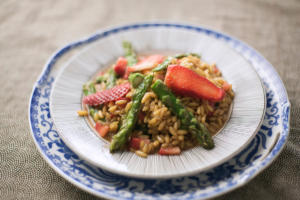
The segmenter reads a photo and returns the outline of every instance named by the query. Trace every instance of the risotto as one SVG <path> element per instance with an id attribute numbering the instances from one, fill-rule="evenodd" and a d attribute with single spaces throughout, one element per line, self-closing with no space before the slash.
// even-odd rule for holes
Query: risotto
<path id="1" fill-rule="evenodd" d="M 158 55 L 137 56 L 129 42 L 123 42 L 125 56 L 119 58 L 107 71 L 96 74 L 93 79 L 83 86 L 83 110 L 78 111 L 78 116 L 86 116 L 99 135 L 110 142 L 110 152 L 129 150 L 142 157 L 147 157 L 148 154 L 173 155 L 179 154 L 183 151 L 199 145 L 206 149 L 212 149 L 214 145 L 212 137 L 223 127 L 228 118 L 234 95 L 231 84 L 224 80 L 220 71 L 215 64 L 208 64 L 202 61 L 199 55 L 192 53 L 168 56 Z"/>

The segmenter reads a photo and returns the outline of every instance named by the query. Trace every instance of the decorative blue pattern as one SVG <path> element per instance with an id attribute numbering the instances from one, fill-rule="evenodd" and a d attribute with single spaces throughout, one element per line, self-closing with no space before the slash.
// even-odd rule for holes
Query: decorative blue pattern
<path id="1" fill-rule="evenodd" d="M 38 148 L 51 166 L 60 174 L 76 185 L 96 195 L 109 198 L 122 199 L 155 199 L 159 198 L 172 199 L 194 199 L 209 198 L 226 192 L 237 187 L 250 179 L 266 166 L 278 155 L 285 143 L 289 129 L 289 105 L 285 89 L 279 77 L 270 64 L 260 55 L 254 50 L 243 43 L 229 36 L 213 31 L 204 28 L 186 25 L 176 24 L 152 23 L 154 24 L 137 24 L 116 28 L 98 33 L 87 39 L 70 44 L 55 54 L 48 64 L 34 88 L 31 99 L 29 110 L 29 118 L 34 139 Z M 54 126 L 50 115 L 49 106 L 49 97 L 54 79 L 51 75 L 51 70 L 57 60 L 64 54 L 74 48 L 93 42 L 109 35 L 128 30 L 146 28 L 154 28 L 157 27 L 168 27 L 186 29 L 215 37 L 215 38 L 224 40 L 243 55 L 250 55 L 250 61 L 255 67 L 255 62 L 259 63 L 263 67 L 264 73 L 259 68 L 257 71 L 263 80 L 266 89 L 267 107 L 264 121 L 259 131 L 255 137 L 247 147 L 232 159 L 212 169 L 193 176 L 184 177 L 175 179 L 157 180 L 146 180 L 126 177 L 113 174 L 88 164 L 82 160 L 67 147 L 60 138 Z M 273 131 L 280 129 L 281 133 L 278 141 L 268 156 L 259 162 L 254 162 L 262 157 L 263 151 L 260 149 L 267 149 L 267 141 L 274 136 Z M 263 76 L 268 73 L 268 77 Z"/>

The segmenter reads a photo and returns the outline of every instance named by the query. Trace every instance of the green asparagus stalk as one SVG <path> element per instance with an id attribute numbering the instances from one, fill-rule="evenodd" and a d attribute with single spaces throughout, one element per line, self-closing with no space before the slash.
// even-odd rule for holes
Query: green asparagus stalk
<path id="1" fill-rule="evenodd" d="M 155 72 L 160 71 L 166 69 L 167 69 L 168 65 L 170 65 L 172 61 L 174 58 L 175 57 L 170 56 L 166 58 L 163 62 L 163 63 L 160 64 L 151 71 Z"/>
<path id="2" fill-rule="evenodd" d="M 123 41 L 123 46 L 125 53 L 125 57 L 127 60 L 128 66 L 132 66 L 136 64 L 138 61 L 136 54 L 133 49 L 131 43 L 127 41 Z"/>
<path id="3" fill-rule="evenodd" d="M 89 113 L 91 117 L 94 117 L 94 115 L 96 111 L 94 108 L 90 107 L 89 108 Z"/>
<path id="4" fill-rule="evenodd" d="M 96 83 L 101 83 L 106 81 L 106 78 L 105 77 L 101 75 L 101 76 L 96 77 Z"/>
<path id="5" fill-rule="evenodd" d="M 89 95 L 90 94 L 96 93 L 95 85 L 94 82 L 89 82 L 83 85 L 83 92 L 85 96 Z"/>
<path id="6" fill-rule="evenodd" d="M 84 84 L 83 88 L 83 92 L 85 96 L 89 95 L 89 91 Z"/>
<path id="7" fill-rule="evenodd" d="M 201 57 L 199 54 L 195 53 L 190 53 L 190 55 L 198 58 L 202 58 Z"/>
<path id="8" fill-rule="evenodd" d="M 109 89 L 115 86 L 117 78 L 117 76 L 114 70 L 112 69 L 111 68 L 108 72 L 107 82 L 106 84 L 106 88 Z"/>
<path id="9" fill-rule="evenodd" d="M 110 145 L 110 152 L 114 152 L 121 149 L 128 140 L 129 137 L 137 121 L 139 112 L 141 107 L 141 102 L 144 95 L 150 86 L 152 82 L 153 78 L 152 74 L 146 76 L 145 77 L 142 83 L 137 87 L 133 96 L 132 103 L 131 107 L 127 114 L 125 118 L 123 119 L 122 124 L 118 132 L 113 138 Z"/>
<path id="10" fill-rule="evenodd" d="M 182 128 L 189 130 L 193 135 L 195 135 L 200 145 L 204 147 L 206 149 L 211 149 L 214 147 L 214 143 L 210 134 L 207 129 L 203 124 L 198 122 L 191 112 L 188 111 L 181 103 L 179 99 L 175 97 L 175 96 L 167 87 L 161 80 L 156 80 L 156 81 L 151 87 L 154 92 L 158 97 L 171 111 L 174 114 L 178 117 L 181 122 L 182 126 Z"/>
<path id="11" fill-rule="evenodd" d="M 89 90 L 91 94 L 96 93 L 95 84 L 93 82 L 89 84 Z"/>
<path id="12" fill-rule="evenodd" d="M 133 88 L 137 88 L 139 84 L 143 82 L 144 76 L 140 73 L 132 73 L 130 74 L 128 79 L 131 84 Z"/>
<path id="13" fill-rule="evenodd" d="M 186 53 L 182 54 L 179 54 L 174 57 L 178 59 L 179 59 L 190 56 L 190 55 L 198 58 L 202 58 L 201 57 L 199 54 L 193 53 Z"/>

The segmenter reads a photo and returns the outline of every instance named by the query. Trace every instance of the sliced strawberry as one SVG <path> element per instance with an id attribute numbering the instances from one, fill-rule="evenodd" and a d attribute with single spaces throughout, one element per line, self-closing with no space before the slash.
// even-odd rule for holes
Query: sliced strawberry
<path id="1" fill-rule="evenodd" d="M 164 59 L 164 56 L 162 55 L 150 55 L 152 56 L 148 56 L 140 61 L 135 65 L 131 67 L 130 68 L 134 71 L 141 71 L 151 69 L 153 68 L 158 64 L 162 63 Z"/>
<path id="2" fill-rule="evenodd" d="M 177 147 L 169 147 L 163 148 L 161 147 L 158 153 L 161 155 L 179 155 L 181 153 L 181 149 L 180 148 L 176 146 Z"/>
<path id="3" fill-rule="evenodd" d="M 123 57 L 119 57 L 114 67 L 114 70 L 119 76 L 123 76 L 125 74 L 127 66 L 127 60 Z"/>
<path id="4" fill-rule="evenodd" d="M 149 144 L 150 142 L 150 140 L 148 139 L 140 138 L 136 137 L 132 137 L 130 141 L 130 147 L 136 150 L 140 149 L 140 145 L 141 141 L 144 141 L 145 144 Z"/>
<path id="5" fill-rule="evenodd" d="M 103 76 L 105 72 L 104 71 L 100 71 L 97 75 L 97 78 L 99 76 Z"/>
<path id="6" fill-rule="evenodd" d="M 95 128 L 98 133 L 101 137 L 105 137 L 109 131 L 109 126 L 107 125 L 102 124 L 98 122 L 97 122 L 95 126 Z"/>
<path id="7" fill-rule="evenodd" d="M 230 85 L 232 84 L 230 84 L 226 81 L 225 80 L 222 86 L 222 87 L 226 92 L 229 91 L 232 86 Z"/>
<path id="8" fill-rule="evenodd" d="M 129 92 L 130 88 L 130 83 L 124 83 L 126 84 L 119 85 L 107 90 L 106 90 L 89 95 L 83 98 L 83 103 L 86 104 L 94 106 L 102 104 L 107 102 L 114 101 L 124 96 Z"/>
<path id="9" fill-rule="evenodd" d="M 125 74 L 123 76 L 124 79 L 128 79 L 129 76 L 131 72 L 134 72 L 134 69 L 132 67 L 128 66 L 126 69 Z"/>
<path id="10" fill-rule="evenodd" d="M 178 95 L 194 97 L 195 98 L 201 98 L 213 101 L 218 101 L 222 100 L 225 94 L 224 90 L 216 86 L 211 82 L 207 79 L 199 75 L 195 72 L 194 71 L 182 66 L 178 65 L 170 65 L 167 70 L 167 72 L 165 78 L 165 82 L 168 87 Z"/>

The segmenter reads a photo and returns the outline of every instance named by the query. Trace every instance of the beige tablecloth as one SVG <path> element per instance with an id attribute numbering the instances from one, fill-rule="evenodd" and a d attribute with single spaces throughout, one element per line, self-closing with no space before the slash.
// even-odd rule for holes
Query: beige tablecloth
<path id="1" fill-rule="evenodd" d="M 35 146 L 29 129 L 27 113 L 29 96 L 33 85 L 41 71 L 46 61 L 54 51 L 62 46 L 107 26 L 141 21 L 158 20 L 170 20 L 176 22 L 185 22 L 202 25 L 226 32 L 248 43 L 259 51 L 274 65 L 281 77 L 287 89 L 292 106 L 290 136 L 286 146 L 277 160 L 268 168 L 246 185 L 217 199 L 300 199 L 300 145 L 300 85 L 299 81 L 300 73 L 300 0 L 271 0 L 227 1 L 223 0 L 201 1 L 192 0 L 180 1 L 155 0 L 147 1 L 140 0 L 117 1 L 113 0 L 105 1 L 70 1 L 52 0 L 54 1 L 2 0 L 0 4 L 0 119 L 0 131 L 1 135 L 0 144 L 0 199 L 94 199 L 95 197 L 76 188 L 57 174 L 43 159 Z"/>

